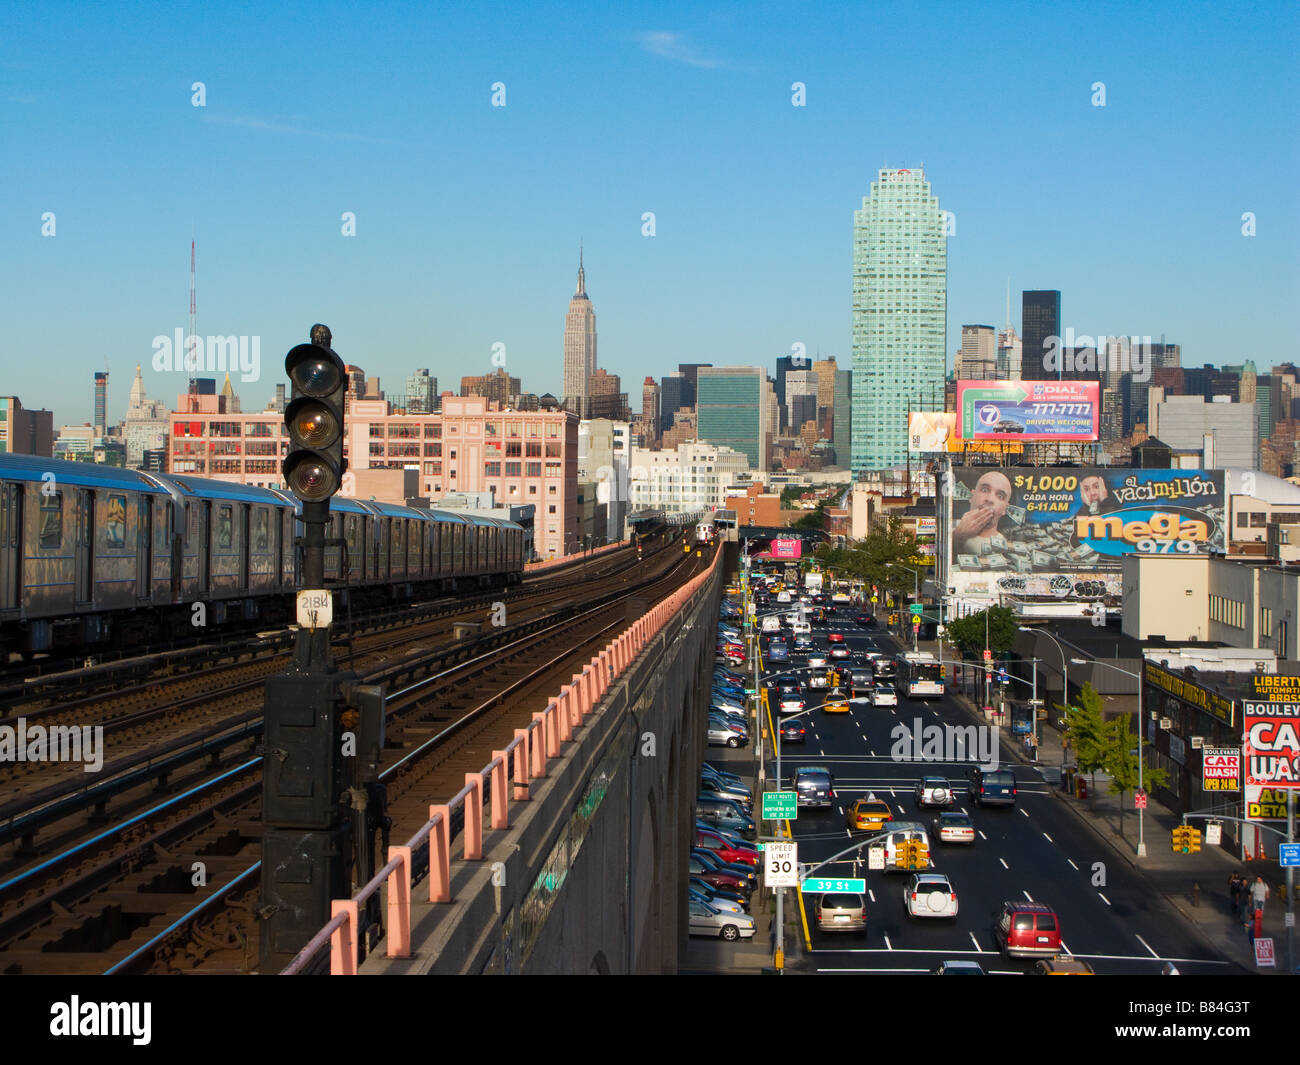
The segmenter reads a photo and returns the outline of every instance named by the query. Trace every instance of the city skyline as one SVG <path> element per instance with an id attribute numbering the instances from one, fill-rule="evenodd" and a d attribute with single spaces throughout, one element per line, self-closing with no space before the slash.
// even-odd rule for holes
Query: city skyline
<path id="1" fill-rule="evenodd" d="M 852 300 L 848 214 L 880 167 L 925 167 L 956 222 L 948 241 L 947 368 L 966 322 L 1003 323 L 1004 288 L 1061 290 L 1065 326 L 1080 334 L 1177 336 L 1187 365 L 1272 361 L 1300 320 L 1295 257 L 1300 221 L 1290 186 L 1297 150 L 1276 119 L 1296 97 L 1296 9 L 1273 4 L 1256 20 L 1169 5 L 1140 14 L 1102 7 L 1079 13 L 937 7 L 862 18 L 850 12 L 668 6 L 647 17 L 597 9 L 584 13 L 584 41 L 553 43 L 545 30 L 559 11 L 412 13 L 403 39 L 324 3 L 310 27 L 289 14 L 210 7 L 155 24 L 149 14 L 61 8 L 0 14 L 0 114 L 12 145 L 0 280 L 10 301 L 3 390 L 71 425 L 93 420 L 92 372 L 109 369 L 108 421 L 121 421 L 137 361 L 150 397 L 170 400 L 185 388 L 151 369 L 152 341 L 188 324 L 188 241 L 198 240 L 198 332 L 258 339 L 260 379 L 232 382 L 248 407 L 262 408 L 283 378 L 281 358 L 315 320 L 330 322 L 340 354 L 395 392 L 417 366 L 446 381 L 494 371 L 495 344 L 530 392 L 563 395 L 559 305 L 572 290 L 571 250 L 580 235 L 591 248 L 601 301 L 602 365 L 628 382 L 668 374 L 679 361 L 749 366 L 797 349 L 850 359 Z M 347 41 L 348 78 L 320 78 L 317 65 L 339 39 Z M 869 29 L 875 58 L 867 73 L 841 42 Z M 166 54 L 185 55 L 186 72 L 163 81 L 144 73 Z M 1259 79 L 1269 82 L 1274 109 L 1259 107 Z M 774 152 L 800 162 L 771 167 Z M 576 101 L 584 134 L 573 140 Z"/>

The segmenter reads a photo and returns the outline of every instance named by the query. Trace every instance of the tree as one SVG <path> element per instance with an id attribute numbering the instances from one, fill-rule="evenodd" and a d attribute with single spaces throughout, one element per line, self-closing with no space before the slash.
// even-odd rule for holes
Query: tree
<path id="1" fill-rule="evenodd" d="M 1005 607 L 991 607 L 986 610 L 946 622 L 946 637 L 959 648 L 963 655 L 971 655 L 988 647 L 997 657 L 1010 650 L 1014 644 L 1019 624 L 1014 611 Z M 986 642 L 986 618 L 987 622 L 987 646 Z"/>
<path id="2" fill-rule="evenodd" d="M 1139 759 L 1143 753 L 1140 733 L 1136 736 L 1131 732 L 1129 715 L 1122 715 L 1107 723 L 1105 727 L 1106 744 L 1104 769 L 1112 778 L 1107 792 L 1117 794 L 1120 798 L 1120 834 L 1123 835 L 1124 799 L 1126 792 L 1135 790 L 1139 782 Z M 1168 775 L 1164 769 L 1145 767 L 1143 778 L 1144 785 L 1148 788 L 1165 786 Z M 1139 720 L 1139 729 L 1143 726 Z"/>
<path id="3" fill-rule="evenodd" d="M 1092 783 L 1092 795 L 1096 794 L 1095 772 L 1105 766 L 1108 740 L 1105 733 L 1106 725 L 1103 714 L 1101 696 L 1090 683 L 1085 683 L 1074 707 L 1067 708 L 1058 705 L 1057 709 L 1066 713 L 1068 722 L 1065 737 L 1067 746 L 1074 750 L 1078 771 L 1089 775 Z"/>
<path id="4" fill-rule="evenodd" d="M 836 573 L 862 580 L 867 584 L 879 586 L 883 594 L 886 590 L 911 591 L 917 579 L 904 565 L 910 564 L 912 569 L 920 569 L 917 560 L 918 552 L 915 537 L 903 529 L 901 521 L 892 516 L 886 524 L 878 527 L 868 536 L 856 542 L 849 548 L 835 548 L 824 544 L 814 555 L 825 567 L 833 569 Z"/>

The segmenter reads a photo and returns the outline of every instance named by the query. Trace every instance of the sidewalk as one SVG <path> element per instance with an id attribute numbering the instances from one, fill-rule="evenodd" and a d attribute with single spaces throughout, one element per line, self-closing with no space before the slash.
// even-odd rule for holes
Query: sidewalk
<path id="1" fill-rule="evenodd" d="M 1066 752 L 1059 731 L 1040 720 L 1037 760 L 1032 762 L 1019 738 L 1004 734 L 1001 746 L 1002 758 L 1038 769 L 1054 797 L 1065 805 L 1127 864 L 1139 872 L 1200 936 L 1214 954 L 1235 963 L 1241 973 L 1287 975 L 1284 875 L 1275 860 L 1241 862 L 1221 847 L 1205 846 L 1196 854 L 1175 853 L 1171 848 L 1171 830 L 1181 824 L 1181 818 L 1152 797 L 1145 812 L 1146 858 L 1137 859 L 1138 819 L 1132 792 L 1124 794 L 1123 836 L 1120 832 L 1120 796 L 1108 793 L 1109 777 L 1097 772 L 1095 791 L 1091 775 L 1086 778 L 1089 798 L 1081 800 L 1060 787 Z M 1241 869 L 1250 884 L 1261 875 L 1271 892 L 1263 917 L 1263 936 L 1273 938 L 1277 968 L 1256 968 L 1253 951 L 1241 921 L 1232 914 L 1227 884 L 1234 869 Z M 974 719 L 986 724 L 985 714 L 968 696 L 952 690 L 955 701 Z M 918 649 L 940 655 L 937 641 L 921 641 Z M 896 642 L 904 642 L 891 632 Z"/>

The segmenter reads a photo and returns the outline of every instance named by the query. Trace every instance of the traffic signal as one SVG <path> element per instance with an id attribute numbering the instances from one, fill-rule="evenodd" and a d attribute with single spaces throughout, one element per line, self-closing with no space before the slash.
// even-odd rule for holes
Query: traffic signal
<path id="1" fill-rule="evenodd" d="M 296 346 L 286 354 L 285 368 L 291 382 L 292 394 L 284 414 L 284 421 L 289 437 L 289 451 L 281 467 L 287 488 L 305 503 L 325 502 L 339 490 L 346 467 L 343 451 L 344 409 L 347 380 L 346 368 L 341 358 L 324 344 L 310 343 Z"/>
<path id="2" fill-rule="evenodd" d="M 1195 853 L 1201 850 L 1202 835 L 1201 830 L 1190 826 L 1183 825 L 1172 830 L 1171 839 L 1172 848 L 1173 852 L 1190 853 Z"/>
<path id="3" fill-rule="evenodd" d="M 916 840 L 909 840 L 899 846 L 897 853 L 897 860 L 896 864 L 900 867 L 912 870 L 922 868 L 925 861 L 928 856 L 922 844 Z"/>

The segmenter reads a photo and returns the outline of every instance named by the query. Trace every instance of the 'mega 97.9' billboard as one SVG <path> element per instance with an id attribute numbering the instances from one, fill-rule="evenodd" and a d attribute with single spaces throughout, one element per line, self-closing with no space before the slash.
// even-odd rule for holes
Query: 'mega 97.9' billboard
<path id="1" fill-rule="evenodd" d="M 1021 574 L 1073 571 L 1120 571 L 1123 556 L 1132 553 L 1205 554 L 1226 549 L 1225 480 L 1222 471 L 1158 469 L 983 467 L 952 469 L 951 557 L 954 569 L 964 572 L 1008 571 Z"/>

